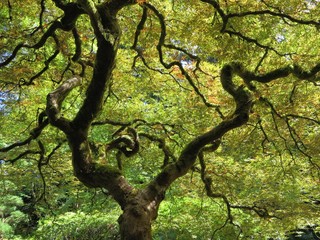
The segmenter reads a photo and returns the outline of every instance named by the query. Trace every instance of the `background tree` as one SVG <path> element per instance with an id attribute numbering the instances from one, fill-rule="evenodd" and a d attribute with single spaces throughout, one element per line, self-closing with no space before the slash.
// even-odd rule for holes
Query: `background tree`
<path id="1" fill-rule="evenodd" d="M 1 6 L 1 59 L 0 68 L 2 133 L 1 133 L 3 176 L 9 181 L 13 176 L 6 163 L 14 163 L 20 173 L 25 173 L 38 188 L 38 198 L 47 202 L 55 188 L 67 185 L 78 187 L 78 183 L 71 175 L 70 165 L 77 179 L 88 188 L 101 189 L 112 197 L 123 210 L 118 220 L 122 239 L 151 239 L 151 223 L 157 219 L 160 204 L 174 182 L 191 172 L 192 184 L 179 183 L 187 189 L 194 189 L 200 196 L 202 191 L 226 212 L 215 217 L 223 219 L 212 224 L 211 238 L 229 227 L 229 239 L 265 234 L 263 229 L 255 228 L 256 234 L 247 227 L 248 215 L 266 219 L 262 225 L 269 224 L 265 229 L 277 228 L 279 232 L 266 234 L 284 234 L 278 222 L 287 222 L 289 226 L 307 223 L 319 218 L 318 204 L 319 194 L 319 152 L 317 144 L 319 137 L 319 50 L 318 39 L 319 23 L 317 19 L 319 12 L 318 1 L 218 1 L 210 0 L 188 1 L 143 1 L 123 0 L 99 1 L 89 0 L 67 1 L 8 1 Z M 64 196 L 64 202 L 72 195 L 72 186 Z M 212 210 L 210 203 L 206 208 Z"/>

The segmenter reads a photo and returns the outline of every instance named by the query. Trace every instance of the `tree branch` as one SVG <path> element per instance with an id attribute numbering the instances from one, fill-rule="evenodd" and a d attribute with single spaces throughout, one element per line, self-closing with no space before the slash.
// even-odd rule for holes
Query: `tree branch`
<path id="1" fill-rule="evenodd" d="M 131 48 L 132 49 L 136 50 L 137 52 L 138 50 L 137 46 L 138 42 L 138 41 L 140 34 L 144 27 L 145 23 L 147 19 L 147 9 L 146 7 L 142 7 L 143 11 L 139 24 L 137 26 L 135 33 L 134 42 Z"/>
<path id="2" fill-rule="evenodd" d="M 249 16 L 263 15 L 267 15 L 274 16 L 290 20 L 292 22 L 297 23 L 303 25 L 313 25 L 318 28 L 320 27 L 320 22 L 315 21 L 313 20 L 309 20 L 297 19 L 289 15 L 279 12 L 275 12 L 268 10 L 261 10 L 259 11 L 250 11 L 238 13 L 231 13 L 226 15 L 227 18 L 239 18 Z"/>
<path id="3" fill-rule="evenodd" d="M 174 180 L 186 174 L 188 170 L 192 167 L 197 158 L 198 155 L 202 148 L 209 144 L 213 144 L 220 139 L 224 134 L 233 129 L 241 126 L 248 121 L 252 103 L 250 94 L 244 90 L 242 86 L 238 87 L 233 83 L 232 74 L 236 72 L 231 65 L 226 65 L 222 68 L 220 79 L 223 87 L 234 99 L 236 103 L 236 109 L 231 115 L 211 130 L 193 139 L 183 150 L 177 162 L 170 164 L 161 171 L 156 177 L 146 188 L 151 192 L 162 195 Z"/>
<path id="4" fill-rule="evenodd" d="M 284 20 L 288 20 L 295 23 L 302 25 L 310 25 L 314 26 L 318 29 L 320 26 L 320 21 L 309 20 L 297 19 L 293 17 L 288 14 L 284 14 L 279 8 L 278 11 L 280 12 L 276 12 L 269 10 L 248 11 L 237 13 L 225 13 L 222 9 L 218 1 L 214 0 L 201 0 L 201 1 L 209 4 L 214 7 L 220 16 L 222 20 L 222 25 L 220 31 L 221 33 L 225 33 L 236 36 L 243 40 L 247 42 L 252 43 L 261 48 L 267 50 L 271 50 L 280 56 L 287 56 L 289 53 L 279 53 L 276 49 L 269 46 L 263 44 L 256 39 L 250 37 L 236 30 L 229 24 L 229 20 L 233 18 L 243 18 L 249 16 L 260 16 L 267 15 L 280 18 Z M 265 5 L 270 8 L 270 6 L 266 4 Z"/>
<path id="5" fill-rule="evenodd" d="M 117 149 L 127 157 L 130 157 L 139 152 L 140 146 L 139 134 L 137 132 L 134 128 L 129 127 L 128 126 L 127 131 L 128 134 L 124 135 L 121 135 L 114 140 L 107 144 L 105 148 L 106 153 L 111 150 L 115 148 Z"/>
<path id="6" fill-rule="evenodd" d="M 222 67 L 220 78 L 223 89 L 231 95 L 235 101 L 236 105 L 234 112 L 232 114 L 211 130 L 197 137 L 188 144 L 183 150 L 177 162 L 167 165 L 146 188 L 146 191 L 152 192 L 154 193 L 153 197 L 159 195 L 163 195 L 172 182 L 178 178 L 186 174 L 189 169 L 191 169 L 200 151 L 207 145 L 216 141 L 229 131 L 243 125 L 248 121 L 252 105 L 252 102 L 250 94 L 244 90 L 244 85 L 236 86 L 233 80 L 233 74 L 240 76 L 246 84 L 251 84 L 251 81 L 268 82 L 279 78 L 283 78 L 287 76 L 291 73 L 297 77 L 302 76 L 294 70 L 297 69 L 289 66 L 284 68 L 280 68 L 262 75 L 257 75 L 247 70 L 239 63 L 226 64 L 223 68 Z M 251 208 L 259 214 L 261 209 Z M 311 71 L 316 74 L 316 70 Z M 217 197 L 224 197 L 220 195 Z M 254 87 L 249 85 L 250 88 Z M 312 69 L 318 69 L 316 67 Z"/>
<path id="7" fill-rule="evenodd" d="M 73 56 L 72 57 L 72 61 L 76 62 L 80 59 L 82 51 L 81 48 L 82 42 L 80 38 L 80 36 L 78 32 L 76 27 L 75 26 L 72 30 L 73 38 L 74 36 L 75 46 L 75 52 Z"/>
<path id="8" fill-rule="evenodd" d="M 67 133 L 71 131 L 70 121 L 63 117 L 60 111 L 63 102 L 72 89 L 80 85 L 81 84 L 81 80 L 79 77 L 75 76 L 67 80 L 62 84 L 55 90 L 47 95 L 47 105 L 46 112 L 49 119 L 50 124 L 57 127 L 58 128 L 64 132 Z"/>
<path id="9" fill-rule="evenodd" d="M 26 139 L 23 141 L 19 141 L 8 146 L 3 148 L 0 148 L 0 152 L 7 152 L 17 147 L 23 146 L 29 144 L 32 140 L 37 139 L 40 135 L 43 129 L 49 124 L 49 120 L 46 118 L 45 120 L 44 118 L 46 114 L 44 113 L 46 112 L 43 112 L 39 114 L 38 121 L 38 126 L 34 128 L 30 131 L 30 136 Z"/>
<path id="10" fill-rule="evenodd" d="M 84 13 L 83 9 L 80 8 L 78 4 L 74 3 L 62 4 L 62 2 L 57 0 L 56 2 L 55 0 L 56 5 L 61 8 L 64 12 L 64 16 L 61 18 L 61 22 L 57 20 L 52 23 L 48 29 L 42 36 L 38 42 L 33 45 L 30 45 L 22 43 L 18 44 L 15 48 L 12 53 L 7 59 L 0 63 L 0 67 L 6 66 L 7 65 L 12 61 L 14 60 L 17 54 L 22 48 L 37 49 L 38 49 L 44 46 L 49 37 L 54 37 L 54 35 L 57 29 L 61 29 L 65 31 L 69 31 L 73 29 L 75 25 L 76 21 L 80 15 Z"/>
<path id="11" fill-rule="evenodd" d="M 155 136 L 145 133 L 140 133 L 140 136 L 149 139 L 149 140 L 154 142 L 158 142 L 158 147 L 162 150 L 164 154 L 164 158 L 162 168 L 166 167 L 169 163 L 169 162 L 170 157 L 173 161 L 174 162 L 178 161 L 177 160 L 173 153 L 170 150 L 166 144 L 165 139 L 159 138 Z"/>
<path id="12" fill-rule="evenodd" d="M 209 102 L 194 82 L 192 78 L 187 71 L 186 71 L 181 62 L 177 61 L 169 62 L 171 63 L 166 63 L 164 60 L 163 54 L 162 47 L 166 47 L 171 49 L 175 49 L 182 52 L 186 54 L 193 59 L 197 60 L 197 65 L 199 69 L 200 58 L 194 55 L 189 53 L 185 50 L 181 48 L 177 47 L 172 44 L 167 44 L 165 43 L 166 31 L 166 26 L 164 16 L 152 5 L 148 3 L 144 3 L 143 6 L 144 6 L 151 10 L 157 17 L 159 21 L 161 28 L 160 36 L 159 39 L 158 43 L 156 47 L 158 52 L 160 63 L 167 69 L 171 69 L 174 65 L 178 67 L 182 75 L 186 78 L 188 82 L 195 92 L 201 99 L 206 106 L 209 107 L 214 107 L 220 116 L 223 117 L 218 105 L 215 105 Z"/>
<path id="13" fill-rule="evenodd" d="M 67 95 L 72 89 L 80 84 L 80 78 L 76 76 L 69 79 L 47 96 L 47 113 L 50 123 L 60 129 L 66 134 L 72 153 L 72 163 L 75 176 L 84 184 L 89 187 L 93 187 L 106 188 L 123 209 L 126 204 L 127 198 L 134 189 L 126 180 L 119 170 L 114 168 L 96 163 L 93 158 L 91 152 L 90 144 L 88 140 L 88 131 L 93 121 L 101 110 L 104 100 L 104 93 L 109 87 L 111 76 L 115 63 L 115 59 L 119 43 L 120 31 L 116 17 L 116 12 L 122 7 L 133 2 L 131 1 L 108 1 L 104 4 L 96 5 L 90 0 L 78 0 L 77 2 L 81 7 L 89 16 L 97 41 L 97 49 L 95 63 L 92 78 L 86 92 L 85 98 L 81 107 L 73 120 L 68 120 L 63 117 L 60 111 L 62 103 Z M 77 35 L 75 31 L 73 33 L 77 41 Z M 80 44 L 76 42 L 77 46 L 79 52 Z M 57 1 L 58 5 L 62 2 Z"/>

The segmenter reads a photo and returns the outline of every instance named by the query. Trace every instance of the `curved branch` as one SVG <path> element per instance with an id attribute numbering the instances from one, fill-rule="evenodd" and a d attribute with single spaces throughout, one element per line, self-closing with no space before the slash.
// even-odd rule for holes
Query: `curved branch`
<path id="1" fill-rule="evenodd" d="M 84 184 L 89 187 L 103 187 L 109 190 L 112 194 L 115 200 L 123 207 L 126 200 L 125 196 L 132 191 L 132 187 L 127 182 L 120 172 L 119 170 L 106 166 L 96 164 L 92 158 L 91 153 L 90 144 L 87 138 L 88 132 L 88 128 L 87 124 L 84 128 L 80 128 L 72 122 L 62 117 L 60 111 L 62 103 L 70 91 L 81 83 L 81 78 L 74 76 L 63 83 L 55 90 L 47 95 L 47 106 L 46 111 L 50 124 L 57 127 L 66 134 L 72 153 L 72 162 L 75 176 Z"/>
<path id="2" fill-rule="evenodd" d="M 56 30 L 62 26 L 60 22 L 59 21 L 55 21 L 43 35 L 37 43 L 33 45 L 29 45 L 22 43 L 18 44 L 15 48 L 10 56 L 4 61 L 0 63 L 0 67 L 6 66 L 7 65 L 13 60 L 14 60 L 17 54 L 20 50 L 20 49 L 25 48 L 34 49 L 38 49 L 44 46 L 49 37 L 53 37 L 54 34 Z"/>
<path id="3" fill-rule="evenodd" d="M 119 7 L 132 2 L 121 0 L 115 1 L 111 0 L 99 5 L 95 5 L 91 0 L 78 0 L 77 2 L 89 16 L 97 41 L 97 49 L 92 78 L 86 92 L 85 98 L 75 118 L 71 121 L 63 117 L 60 111 L 61 105 L 65 98 L 72 89 L 80 84 L 81 81 L 79 77 L 75 76 L 69 79 L 47 96 L 47 113 L 50 123 L 60 129 L 66 134 L 72 153 L 72 163 L 75 176 L 84 184 L 89 187 L 94 187 L 106 188 L 112 195 L 123 209 L 127 200 L 127 196 L 132 193 L 133 188 L 127 181 L 118 169 L 96 163 L 93 158 L 91 152 L 90 143 L 88 139 L 88 131 L 93 121 L 101 110 L 104 100 L 104 95 L 109 86 L 112 72 L 115 64 L 115 59 L 119 43 L 120 31 L 116 17 L 116 13 Z M 115 7 L 112 9 L 109 4 Z M 61 3 L 60 1 L 56 0 L 56 2 Z"/>
<path id="4" fill-rule="evenodd" d="M 105 1 L 104 6 L 105 4 L 105 7 L 109 8 L 114 15 L 118 13 L 118 11 L 127 6 L 136 4 L 139 2 L 136 0 L 108 0 L 110 1 Z"/>
<path id="5" fill-rule="evenodd" d="M 116 17 L 111 9 L 104 5 L 98 5 L 97 7 L 90 1 L 78 0 L 81 2 L 82 6 L 87 12 L 90 17 L 91 23 L 94 29 L 94 32 L 97 38 L 97 50 L 94 69 L 90 84 L 86 92 L 86 96 L 82 105 L 72 123 L 76 127 L 82 129 L 87 129 L 100 111 L 102 107 L 105 92 L 110 83 L 111 76 L 115 63 L 115 59 L 120 38 L 120 29 Z M 120 1 L 124 3 L 128 1 Z"/>
<path id="6" fill-rule="evenodd" d="M 39 16 L 39 26 L 35 28 L 32 32 L 31 34 L 30 32 L 30 36 L 32 36 L 38 31 L 41 29 L 42 31 L 43 27 L 43 16 L 46 10 L 45 5 L 45 0 L 41 0 L 40 7 L 41 5 L 41 10 Z"/>
<path id="7" fill-rule="evenodd" d="M 137 26 L 135 33 L 134 42 L 131 48 L 136 50 L 137 51 L 138 51 L 137 47 L 138 39 L 142 30 L 143 30 L 145 23 L 147 19 L 147 9 L 146 7 L 142 7 L 143 9 L 143 11 L 141 19 L 138 25 Z"/>
<path id="8" fill-rule="evenodd" d="M 73 56 L 72 57 L 72 61 L 76 62 L 80 59 L 82 51 L 81 48 L 82 42 L 80 38 L 80 36 L 78 32 L 76 27 L 72 29 L 72 33 L 74 38 L 75 44 L 75 52 Z"/>
<path id="9" fill-rule="evenodd" d="M 314 67 L 309 70 L 305 70 L 301 67 L 297 65 L 291 66 L 290 65 L 273 70 L 264 74 L 256 74 L 255 72 L 247 71 L 242 64 L 238 62 L 235 62 L 231 64 L 231 66 L 236 74 L 240 76 L 251 90 L 255 89 L 251 82 L 255 81 L 258 82 L 263 83 L 267 83 L 273 81 L 277 79 L 286 77 L 290 75 L 291 74 L 301 80 L 307 80 L 311 82 L 315 82 L 316 80 L 315 76 L 320 72 L 320 63 L 316 64 Z"/>
<path id="10" fill-rule="evenodd" d="M 7 1 L 7 3 L 9 12 L 8 16 L 9 14 L 9 20 L 12 21 L 13 20 L 12 15 L 12 6 L 10 0 Z"/>
<path id="11" fill-rule="evenodd" d="M 212 237 L 216 234 L 215 233 L 223 228 L 229 223 L 235 226 L 240 227 L 233 222 L 233 218 L 231 210 L 231 205 L 228 199 L 224 194 L 218 193 L 213 192 L 212 187 L 212 179 L 210 178 L 206 172 L 206 165 L 204 159 L 204 152 L 208 151 L 207 149 L 203 149 L 199 152 L 199 156 L 198 154 L 201 170 L 200 168 L 201 179 L 205 186 L 207 196 L 211 198 L 221 198 L 225 204 L 227 209 L 227 217 L 223 225 L 218 228 L 213 232 Z M 211 151 L 215 151 L 219 146 L 221 141 L 217 141 L 217 142 L 213 144 L 212 149 L 209 150 L 211 153 Z M 239 228 L 240 230 L 241 232 L 241 228 Z"/>
<path id="12" fill-rule="evenodd" d="M 315 21 L 311 20 L 307 20 L 297 19 L 289 15 L 279 12 L 275 12 L 268 10 L 262 10 L 258 11 L 251 11 L 239 13 L 233 13 L 227 14 L 226 18 L 233 18 L 249 16 L 262 15 L 267 15 L 274 16 L 290 20 L 292 22 L 304 25 L 313 25 L 318 28 L 320 27 L 320 22 Z"/>
<path id="13" fill-rule="evenodd" d="M 18 44 L 15 48 L 10 56 L 4 61 L 0 63 L 0 67 L 6 66 L 7 65 L 13 60 L 14 60 L 17 54 L 21 48 L 38 49 L 44 46 L 47 41 L 49 37 L 54 37 L 55 32 L 57 29 L 61 29 L 65 31 L 69 31 L 73 29 L 75 25 L 76 21 L 80 15 L 84 13 L 83 9 L 80 8 L 78 4 L 74 3 L 70 3 L 65 5 L 60 1 L 55 1 L 56 5 L 60 7 L 64 11 L 64 15 L 61 20 L 62 21 L 55 20 L 52 24 L 48 29 L 42 36 L 38 42 L 33 45 L 30 45 L 22 43 Z"/>
<path id="14" fill-rule="evenodd" d="M 31 154 L 33 155 L 37 154 L 41 154 L 41 152 L 39 151 L 31 150 L 27 150 L 21 153 L 17 156 L 11 159 L 5 160 L 5 162 L 9 162 L 12 163 L 12 164 L 26 156 Z"/>
<path id="15" fill-rule="evenodd" d="M 25 46 L 23 43 L 21 43 L 17 45 L 10 56 L 7 59 L 0 63 L 0 67 L 2 67 L 8 65 L 16 56 L 18 52 L 21 48 Z"/>
<path id="16" fill-rule="evenodd" d="M 177 160 L 173 153 L 171 151 L 166 144 L 165 139 L 159 138 L 155 136 L 145 133 L 140 133 L 140 136 L 143 137 L 147 138 L 152 141 L 154 142 L 158 142 L 158 147 L 163 151 L 164 155 L 164 159 L 163 163 L 162 168 L 166 167 L 169 163 L 169 159 L 171 158 L 175 163 Z"/>
<path id="17" fill-rule="evenodd" d="M 128 134 L 126 135 L 120 135 L 119 137 L 107 144 L 105 149 L 106 153 L 112 149 L 116 148 L 117 149 L 127 157 L 130 157 L 139 152 L 140 147 L 139 136 L 137 132 L 134 128 L 128 127 L 127 130 Z"/>
<path id="18" fill-rule="evenodd" d="M 218 13 L 221 17 L 224 23 L 223 26 L 224 26 L 221 31 L 224 31 L 222 30 L 226 27 L 227 21 L 227 17 L 223 10 L 221 8 L 218 2 L 214 0 L 201 0 L 201 2 L 205 2 L 208 3 L 214 7 L 214 8 Z"/>
<path id="19" fill-rule="evenodd" d="M 270 50 L 274 52 L 278 55 L 281 56 L 286 56 L 294 54 L 292 53 L 282 53 L 278 51 L 274 48 L 271 47 L 267 45 L 265 45 L 258 41 L 257 39 L 249 37 L 243 34 L 239 31 L 234 30 L 224 29 L 223 32 L 228 34 L 231 36 L 233 35 L 238 37 L 243 40 L 249 43 L 253 43 L 254 44 L 260 48 L 266 50 L 264 51 L 268 51 Z"/>
<path id="20" fill-rule="evenodd" d="M 69 31 L 73 29 L 75 26 L 76 22 L 80 15 L 84 14 L 85 12 L 83 8 L 77 3 L 69 2 L 71 3 L 65 4 L 63 8 L 61 8 L 64 12 L 64 14 L 62 18 L 61 19 L 61 29 L 65 31 Z"/>
<path id="21" fill-rule="evenodd" d="M 43 120 L 45 113 L 41 113 L 39 116 L 39 119 L 38 126 L 36 127 L 30 131 L 30 136 L 26 139 L 23 141 L 19 141 L 8 146 L 3 148 L 0 148 L 0 152 L 7 152 L 17 147 L 23 146 L 29 144 L 32 140 L 37 139 L 40 135 L 42 131 L 49 123 L 48 119 L 45 119 Z"/>
<path id="22" fill-rule="evenodd" d="M 46 112 L 49 119 L 50 124 L 51 124 L 66 133 L 71 131 L 70 121 L 66 119 L 62 116 L 60 112 L 62 104 L 64 100 L 73 88 L 78 87 L 81 83 L 81 78 L 75 76 L 67 80 L 62 84 L 55 90 L 47 95 L 47 103 Z"/>
<path id="23" fill-rule="evenodd" d="M 280 68 L 263 75 L 257 75 L 247 70 L 239 63 L 226 64 L 223 68 L 222 67 L 220 78 L 223 89 L 231 95 L 235 101 L 236 107 L 232 114 L 211 130 L 197 137 L 188 144 L 183 150 L 177 162 L 170 164 L 161 171 L 151 183 L 147 186 L 146 191 L 153 193 L 152 197 L 160 196 L 163 195 L 172 182 L 178 178 L 186 174 L 189 169 L 191 169 L 199 154 L 199 153 L 206 145 L 214 143 L 230 130 L 242 126 L 248 121 L 252 105 L 252 102 L 250 94 L 244 90 L 244 85 L 236 86 L 233 80 L 233 74 L 236 74 L 242 78 L 247 85 L 252 83 L 250 81 L 269 82 L 279 78 L 283 78 L 287 76 L 291 73 L 297 77 L 301 77 L 301 73 L 296 71 L 296 68 L 288 66 L 284 68 Z M 266 214 L 266 212 L 260 209 L 252 208 L 252 210 L 261 215 Z M 312 73 L 315 74 L 318 72 L 318 65 L 313 68 Z M 216 197 L 222 197 L 224 196 L 218 195 Z M 228 208 L 231 208 L 230 203 Z"/>
<path id="24" fill-rule="evenodd" d="M 226 222 L 230 221 L 230 223 L 233 223 L 233 219 L 231 211 L 231 209 L 238 209 L 254 211 L 257 215 L 263 218 L 279 218 L 277 217 L 269 214 L 268 210 L 265 208 L 254 205 L 253 206 L 249 206 L 231 205 L 229 201 L 225 195 L 218 193 L 214 193 L 212 189 L 212 181 L 211 177 L 207 174 L 206 170 L 206 166 L 204 158 L 204 153 L 210 151 L 208 152 L 215 151 L 219 146 L 220 142 L 218 141 L 209 149 L 204 148 L 200 151 L 198 156 L 201 168 L 200 170 L 201 178 L 201 179 L 205 186 L 206 192 L 208 197 L 215 198 L 222 198 L 225 203 L 227 207 L 227 211 L 228 215 Z"/>
<path id="25" fill-rule="evenodd" d="M 162 195 L 174 180 L 186 174 L 187 172 L 193 165 L 196 160 L 200 150 L 209 144 L 213 144 L 229 131 L 243 125 L 248 121 L 252 103 L 250 94 L 241 87 L 243 86 L 237 87 L 232 80 L 232 76 L 235 71 L 231 65 L 226 65 L 222 68 L 220 79 L 223 87 L 234 99 L 236 103 L 236 109 L 231 115 L 231 116 L 225 119 L 219 124 L 211 130 L 193 139 L 183 150 L 177 162 L 170 164 L 161 171 L 156 177 L 147 187 L 147 189 L 156 195 L 158 194 Z"/>
<path id="26" fill-rule="evenodd" d="M 215 105 L 209 102 L 194 82 L 192 78 L 185 69 L 182 64 L 178 61 L 174 61 L 170 63 L 167 63 L 164 61 L 162 48 L 163 46 L 169 48 L 178 50 L 183 52 L 189 56 L 197 61 L 197 66 L 199 66 L 200 58 L 199 58 L 194 55 L 189 53 L 185 50 L 181 48 L 179 48 L 171 44 L 165 44 L 166 30 L 166 26 L 164 16 L 152 5 L 148 3 L 144 3 L 143 5 L 145 6 L 153 12 L 157 17 L 159 21 L 161 28 L 160 36 L 159 39 L 158 43 L 156 47 L 158 52 L 160 63 L 167 69 L 171 69 L 174 65 L 178 67 L 182 75 L 184 75 L 188 82 L 195 92 L 201 99 L 206 106 L 209 107 L 214 107 L 220 116 L 222 117 L 222 114 L 219 108 L 219 105 Z"/>
<path id="27" fill-rule="evenodd" d="M 222 25 L 220 31 L 221 33 L 225 33 L 236 36 L 243 40 L 247 42 L 252 43 L 261 48 L 267 50 L 271 50 L 280 56 L 287 56 L 289 53 L 284 54 L 279 52 L 274 48 L 263 44 L 256 39 L 247 36 L 247 35 L 243 34 L 239 31 L 237 31 L 230 25 L 227 30 L 227 27 L 230 19 L 235 18 L 240 18 L 248 16 L 256 16 L 267 15 L 281 18 L 285 21 L 288 20 L 295 23 L 302 25 L 310 25 L 315 26 L 318 30 L 320 26 L 320 21 L 309 20 L 297 19 L 287 14 L 284 14 L 279 8 L 278 11 L 280 12 L 276 12 L 269 10 L 249 11 L 237 13 L 225 13 L 222 9 L 217 0 L 200 0 L 203 2 L 210 4 L 217 11 L 220 16 L 222 20 Z M 271 7 L 268 4 L 267 7 Z"/>
<path id="28" fill-rule="evenodd" d="M 290 124 L 290 120 L 293 119 L 303 119 L 319 125 L 320 121 L 308 117 L 296 115 L 294 114 L 286 114 L 282 115 L 278 112 L 274 106 L 268 99 L 264 97 L 260 97 L 260 101 L 264 103 L 271 109 L 271 113 L 276 132 L 285 145 L 287 150 L 293 159 L 294 159 L 294 155 L 292 151 L 292 147 L 288 144 L 288 139 L 282 135 L 278 126 L 276 119 L 276 117 L 284 121 L 287 127 L 287 131 L 288 131 L 290 138 L 293 142 L 294 146 L 294 149 L 299 151 L 302 155 L 306 157 L 310 163 L 315 169 L 320 170 L 320 166 L 314 160 L 313 162 L 312 156 L 311 156 L 307 153 L 305 144 L 297 133 L 294 127 Z M 263 130 L 263 133 L 266 137 L 266 134 Z"/>
<path id="29" fill-rule="evenodd" d="M 58 39 L 54 32 L 52 36 L 56 44 L 56 49 L 52 55 L 46 60 L 44 61 L 44 65 L 45 65 L 41 70 L 29 79 L 29 81 L 25 81 L 20 84 L 21 85 L 31 85 L 35 79 L 39 78 L 44 72 L 48 70 L 51 62 L 57 57 L 60 52 L 60 44 Z"/>

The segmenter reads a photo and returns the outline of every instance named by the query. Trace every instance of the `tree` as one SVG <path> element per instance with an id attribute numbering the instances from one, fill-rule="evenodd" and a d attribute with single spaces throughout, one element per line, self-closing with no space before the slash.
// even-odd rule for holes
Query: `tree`
<path id="1" fill-rule="evenodd" d="M 2 136 L 3 160 L 10 163 L 37 157 L 37 164 L 42 177 L 41 167 L 48 165 L 55 153 L 68 162 L 69 154 L 57 152 L 67 142 L 71 151 L 74 176 L 87 187 L 106 189 L 123 211 L 118 220 L 122 239 L 151 239 L 151 224 L 157 217 L 159 207 L 170 187 L 177 180 L 191 171 L 198 173 L 209 197 L 222 200 L 228 214 L 224 225 L 241 226 L 233 219 L 237 212 L 252 212 L 264 219 L 287 219 L 290 206 L 302 210 L 312 220 L 320 215 L 313 210 L 316 206 L 311 197 L 317 198 L 319 175 L 319 152 L 316 144 L 319 139 L 319 76 L 320 72 L 318 34 L 320 24 L 318 20 L 319 9 L 317 0 L 295 1 L 220 1 L 210 0 L 188 1 L 183 0 L 163 1 L 115 0 L 101 1 L 89 0 L 17 1 L 9 0 L 1 6 L 1 67 L 2 120 L 6 126 L 10 126 Z M 128 177 L 135 167 L 152 168 L 152 173 L 147 182 L 134 183 L 134 176 Z M 24 125 L 17 121 L 30 121 L 36 113 L 38 119 L 30 123 L 30 135 L 23 140 L 15 141 Z M 293 183 L 293 190 L 286 189 Z M 276 199 L 276 191 L 282 192 Z"/>

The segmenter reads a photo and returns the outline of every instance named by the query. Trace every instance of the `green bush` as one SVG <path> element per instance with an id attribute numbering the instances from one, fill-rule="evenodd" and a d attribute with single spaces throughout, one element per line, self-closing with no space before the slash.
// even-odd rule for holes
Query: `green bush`
<path id="1" fill-rule="evenodd" d="M 24 205 L 22 197 L 16 195 L 16 186 L 10 181 L 2 181 L 3 187 L 4 188 L 0 188 L 0 215 L 1 219 L 0 222 L 0 239 L 13 239 L 17 228 L 20 224 L 25 222 L 28 220 L 27 215 L 20 211 L 19 208 Z"/>
<path id="2" fill-rule="evenodd" d="M 96 212 L 89 214 L 82 212 L 72 213 L 74 212 L 68 212 L 55 218 L 51 218 L 40 221 L 38 228 L 31 239 L 43 240 L 62 240 L 60 239 L 71 240 L 75 239 L 80 240 L 88 240 L 92 239 L 97 240 L 103 239 L 108 240 L 118 239 L 118 226 L 116 220 L 116 215 Z"/>

